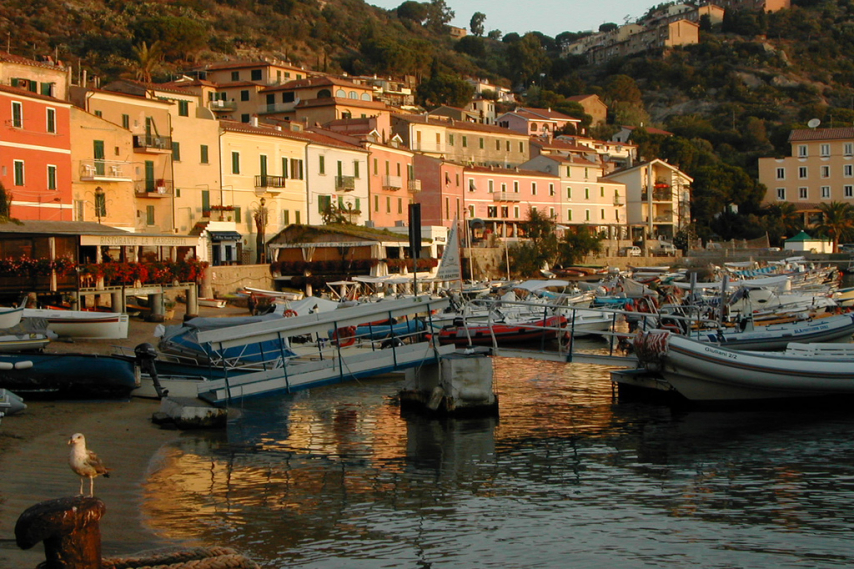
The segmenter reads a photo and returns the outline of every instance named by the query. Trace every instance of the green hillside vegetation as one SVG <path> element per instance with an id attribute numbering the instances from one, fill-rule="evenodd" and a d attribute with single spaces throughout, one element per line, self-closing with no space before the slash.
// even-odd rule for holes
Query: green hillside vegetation
<path id="1" fill-rule="evenodd" d="M 76 77 L 82 69 L 106 82 L 122 76 L 164 82 L 196 64 L 227 59 L 273 57 L 323 72 L 414 76 L 421 81 L 417 100 L 428 109 L 441 104 L 464 105 L 471 93 L 462 78 L 473 75 L 516 90 L 528 106 L 549 107 L 590 122 L 580 106 L 565 99 L 574 95 L 596 93 L 610 106 L 609 125 L 593 129 L 592 135 L 606 139 L 620 125 L 653 126 L 675 133 L 667 139 L 636 130 L 642 159 L 658 157 L 678 166 L 695 180 L 692 214 L 697 235 L 722 239 L 755 237 L 769 232 L 773 242 L 795 229 L 779 207 L 762 208 L 765 189 L 756 182 L 758 156 L 789 155 L 787 137 L 792 128 L 804 128 L 808 119 L 819 118 L 825 127 L 854 125 L 854 61 L 847 55 L 854 51 L 854 1 L 795 0 L 794 8 L 772 14 L 728 12 L 723 24 L 714 28 L 701 20 L 701 44 L 663 52 L 658 50 L 592 67 L 581 57 L 561 57 L 562 48 L 583 35 L 569 30 L 553 38 L 534 31 L 523 35 L 507 30 L 489 30 L 489 14 L 473 13 L 470 35 L 456 42 L 446 33 L 453 14 L 443 0 L 426 2 L 404 1 L 394 10 L 377 9 L 359 0 L 189 0 L 134 2 L 111 0 L 7 0 L 0 5 L 0 31 L 8 40 L 12 53 L 36 59 L 49 54 L 72 66 Z M 729 204 L 737 204 L 739 214 L 723 213 Z M 600 30 L 613 29 L 617 24 L 607 23 Z"/>

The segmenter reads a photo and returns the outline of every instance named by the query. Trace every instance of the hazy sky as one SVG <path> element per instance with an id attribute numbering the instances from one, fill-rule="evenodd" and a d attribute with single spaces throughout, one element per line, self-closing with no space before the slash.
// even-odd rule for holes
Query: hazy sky
<path id="1" fill-rule="evenodd" d="M 651 7 L 661 2 L 656 0 L 559 0 L 445 0 L 446 4 L 456 13 L 451 25 L 468 29 L 472 15 L 477 11 L 486 15 L 484 26 L 486 32 L 497 29 L 504 33 L 516 32 L 521 35 L 530 31 L 538 31 L 552 38 L 564 31 L 576 32 L 590 30 L 597 31 L 600 24 L 610 22 L 623 25 L 627 16 L 631 22 L 643 15 Z M 366 0 L 367 3 L 384 9 L 392 9 L 402 4 L 404 0 Z"/>

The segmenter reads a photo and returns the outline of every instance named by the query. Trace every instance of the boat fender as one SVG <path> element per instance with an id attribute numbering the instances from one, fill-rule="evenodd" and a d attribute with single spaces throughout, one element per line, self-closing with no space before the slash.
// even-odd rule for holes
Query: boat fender
<path id="1" fill-rule="evenodd" d="M 440 386 L 436 386 L 431 393 L 430 399 L 427 404 L 428 409 L 432 411 L 436 411 L 441 403 L 444 397 L 445 393 L 444 389 Z"/>
<path id="2" fill-rule="evenodd" d="M 0 362 L 0 371 L 6 371 L 14 369 L 14 363 L 10 362 Z"/>
<path id="3" fill-rule="evenodd" d="M 339 347 L 346 347 L 354 344 L 356 340 L 355 336 L 356 332 L 356 326 L 348 326 L 346 327 L 338 328 L 333 333 L 333 341 L 337 342 Z"/>
<path id="4" fill-rule="evenodd" d="M 297 312 L 292 309 L 288 309 L 283 312 L 283 317 L 294 317 L 298 316 Z"/>
<path id="5" fill-rule="evenodd" d="M 22 370 L 29 369 L 33 367 L 33 363 L 30 359 L 25 361 L 21 361 L 17 362 L 13 365 L 16 370 Z"/>

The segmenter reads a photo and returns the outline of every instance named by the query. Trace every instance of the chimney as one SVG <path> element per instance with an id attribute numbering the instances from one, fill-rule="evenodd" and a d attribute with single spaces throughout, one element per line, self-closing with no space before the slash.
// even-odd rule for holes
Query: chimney
<path id="1" fill-rule="evenodd" d="M 250 126 L 257 127 L 259 126 L 259 121 L 258 117 L 253 115 L 253 116 L 250 117 Z"/>

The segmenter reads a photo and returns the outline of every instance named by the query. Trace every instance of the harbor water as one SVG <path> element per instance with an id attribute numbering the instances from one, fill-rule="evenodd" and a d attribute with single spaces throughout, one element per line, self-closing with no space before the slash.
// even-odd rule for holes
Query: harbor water
<path id="1" fill-rule="evenodd" d="M 162 537 L 186 542 L 236 547 L 264 567 L 349 568 L 509 568 L 618 567 L 623 568 L 854 567 L 851 539 L 854 522 L 854 411 L 818 409 L 695 411 L 615 398 L 606 367 L 498 358 L 495 362 L 495 387 L 501 401 L 499 418 L 441 420 L 401 416 L 396 396 L 402 381 L 385 379 L 345 384 L 239 403 L 241 416 L 231 421 L 226 433 L 186 433 L 176 445 L 163 448 L 152 464 L 142 513 L 148 525 Z"/>

